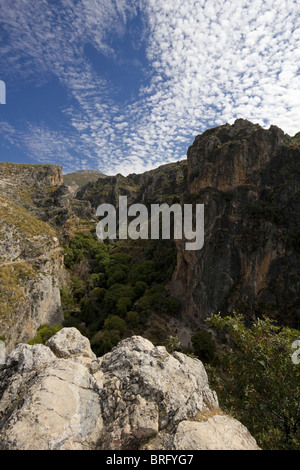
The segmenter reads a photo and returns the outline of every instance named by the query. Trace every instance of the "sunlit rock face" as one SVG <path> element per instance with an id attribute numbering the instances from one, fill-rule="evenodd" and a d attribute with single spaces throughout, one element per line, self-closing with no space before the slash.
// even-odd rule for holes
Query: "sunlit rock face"
<path id="1" fill-rule="evenodd" d="M 233 190 L 239 186 L 246 184 L 259 184 L 261 171 L 265 169 L 268 164 L 276 154 L 284 141 L 285 135 L 283 131 L 275 126 L 271 126 L 269 130 L 265 130 L 259 126 L 242 119 L 238 119 L 232 126 L 226 125 L 211 129 L 196 137 L 194 143 L 188 150 L 188 174 L 191 193 L 195 193 L 208 187 L 213 187 L 221 191 Z"/>

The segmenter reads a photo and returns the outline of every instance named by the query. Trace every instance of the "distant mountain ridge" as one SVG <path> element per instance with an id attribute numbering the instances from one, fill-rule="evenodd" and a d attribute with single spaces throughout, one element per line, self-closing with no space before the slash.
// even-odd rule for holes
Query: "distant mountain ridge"
<path id="1" fill-rule="evenodd" d="M 64 184 L 68 186 L 72 192 L 74 192 L 79 188 L 90 182 L 92 182 L 96 181 L 100 178 L 107 176 L 100 171 L 87 169 L 88 170 L 80 170 L 69 173 L 63 175 L 63 178 Z"/>

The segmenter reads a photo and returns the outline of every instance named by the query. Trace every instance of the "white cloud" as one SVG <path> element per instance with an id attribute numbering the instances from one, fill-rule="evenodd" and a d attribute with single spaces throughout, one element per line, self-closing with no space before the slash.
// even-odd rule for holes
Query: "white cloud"
<path id="1" fill-rule="evenodd" d="M 255 0 L 251 2 L 244 0 L 147 0 L 79 0 L 62 0 L 58 11 L 54 2 L 16 0 L 14 8 L 2 4 L 0 12 L 5 21 L 4 29 L 10 40 L 11 47 L 2 46 L 3 57 L 13 74 L 28 80 L 47 80 L 49 73 L 57 77 L 69 92 L 74 104 L 64 110 L 73 128 L 73 135 L 66 139 L 64 131 L 60 134 L 40 126 L 43 131 L 39 134 L 37 125 L 21 135 L 28 149 L 38 157 L 39 150 L 43 149 L 44 160 L 60 150 L 67 161 L 75 167 L 81 162 L 71 153 L 74 146 L 91 165 L 105 172 L 120 172 L 125 174 L 142 171 L 171 160 L 181 159 L 196 133 L 204 131 L 208 126 L 219 125 L 241 117 L 269 126 L 274 123 L 291 135 L 299 131 L 300 113 L 300 19 L 296 0 Z M 84 53 L 84 46 L 90 43 L 99 51 L 113 59 L 118 56 L 118 50 L 113 49 L 109 38 L 113 35 L 122 39 L 128 22 L 141 11 L 149 70 L 144 83 L 132 99 L 121 103 L 117 101 L 115 90 L 110 82 L 96 72 Z M 141 36 L 135 40 L 140 45 Z"/>
<path id="2" fill-rule="evenodd" d="M 290 8 L 293 12 L 294 2 L 265 2 L 261 5 L 254 1 L 247 9 L 248 2 L 233 2 L 229 1 L 217 2 L 205 2 L 204 9 L 192 17 L 187 16 L 190 32 L 184 43 L 189 47 L 182 47 L 181 34 L 177 35 L 178 29 L 172 27 L 176 21 L 182 23 L 183 17 L 176 18 L 176 4 L 166 1 L 163 8 L 157 8 L 157 1 L 149 1 L 149 17 L 159 25 L 164 24 L 165 28 L 151 28 L 155 33 L 152 38 L 153 44 L 149 49 L 149 55 L 156 63 L 157 68 L 160 58 L 160 71 L 167 70 L 167 75 L 172 77 L 167 88 L 164 84 L 165 93 L 171 95 L 171 102 L 182 100 L 188 108 L 185 115 L 193 119 L 195 106 L 206 108 L 216 99 L 210 90 L 211 86 L 225 94 L 231 94 L 237 99 L 248 94 L 252 87 L 256 86 L 257 100 L 245 104 L 244 114 L 250 118 L 257 114 L 257 103 L 261 102 L 260 109 L 270 123 L 275 119 L 272 96 L 264 95 L 264 89 L 259 87 L 260 81 L 266 78 L 268 86 L 274 92 L 283 88 L 284 93 L 280 93 L 283 107 L 285 112 L 280 118 L 281 125 L 287 128 L 288 105 L 292 87 L 295 105 L 300 112 L 299 79 L 295 69 L 282 76 L 274 75 L 290 65 L 290 60 L 286 60 L 286 26 L 284 21 Z M 164 42 L 164 51 L 167 47 L 167 37 L 172 53 L 166 57 L 159 49 L 160 42 Z M 289 20 L 291 31 L 299 26 L 299 17 L 295 14 Z M 238 115 L 235 99 L 227 109 L 233 117 Z M 190 12 L 196 4 L 191 0 L 182 2 L 186 7 L 186 12 Z M 293 52 L 299 51 L 299 40 L 291 44 Z M 285 130 L 293 133 L 299 124 L 295 122 L 293 127 Z M 213 3 L 224 7 L 216 12 L 213 7 Z M 172 11 L 173 25 L 167 20 Z M 183 94 L 177 93 L 181 89 L 184 82 Z M 203 13 L 207 20 L 203 21 Z M 161 108 L 161 114 L 166 110 Z M 189 95 L 185 90 L 191 91 Z M 220 120 L 221 116 L 215 116 Z M 218 28 L 221 24 L 223 29 Z M 192 74 L 195 78 L 191 79 Z"/>

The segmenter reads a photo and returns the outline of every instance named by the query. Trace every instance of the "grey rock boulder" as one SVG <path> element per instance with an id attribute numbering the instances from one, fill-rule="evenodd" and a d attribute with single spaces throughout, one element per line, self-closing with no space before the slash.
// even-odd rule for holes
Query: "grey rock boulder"
<path id="1" fill-rule="evenodd" d="M 109 353 L 98 359 L 93 353 L 87 340 L 75 328 L 63 328 L 44 345 L 19 344 L 0 367 L 0 448 L 11 450 L 98 450 L 163 449 L 167 450 L 206 449 L 258 449 L 255 441 L 242 424 L 220 413 L 217 396 L 210 388 L 205 368 L 201 362 L 177 352 L 172 355 L 163 347 L 156 347 L 149 341 L 137 335 L 122 341 Z"/>
<path id="2" fill-rule="evenodd" d="M 255 439 L 250 434 L 246 428 L 238 421 L 228 416 L 218 415 L 214 415 L 202 421 L 182 421 L 178 426 L 174 439 L 174 445 L 176 449 L 185 450 L 241 450 L 258 449 Z"/>
<path id="3" fill-rule="evenodd" d="M 92 352 L 89 340 L 80 333 L 77 329 L 73 327 L 64 328 L 57 334 L 53 336 L 46 342 L 46 346 L 48 346 L 58 358 L 79 358 L 96 359 L 96 355 Z"/>

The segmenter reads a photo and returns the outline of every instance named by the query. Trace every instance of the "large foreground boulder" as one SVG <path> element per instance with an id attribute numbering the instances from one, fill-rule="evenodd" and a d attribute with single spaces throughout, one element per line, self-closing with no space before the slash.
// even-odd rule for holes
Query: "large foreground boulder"
<path id="1" fill-rule="evenodd" d="M 63 328 L 44 345 L 19 344 L 0 367 L 0 448 L 11 450 L 54 450 L 58 449 L 95 450 L 143 449 L 148 450 L 203 450 L 207 449 L 258 450 L 255 440 L 241 423 L 225 415 L 220 411 L 216 394 L 210 389 L 206 372 L 202 362 L 179 353 L 169 354 L 164 347 L 154 347 L 152 343 L 142 337 L 134 336 L 120 342 L 116 348 L 99 359 L 91 350 L 89 342 L 74 328 Z"/>

